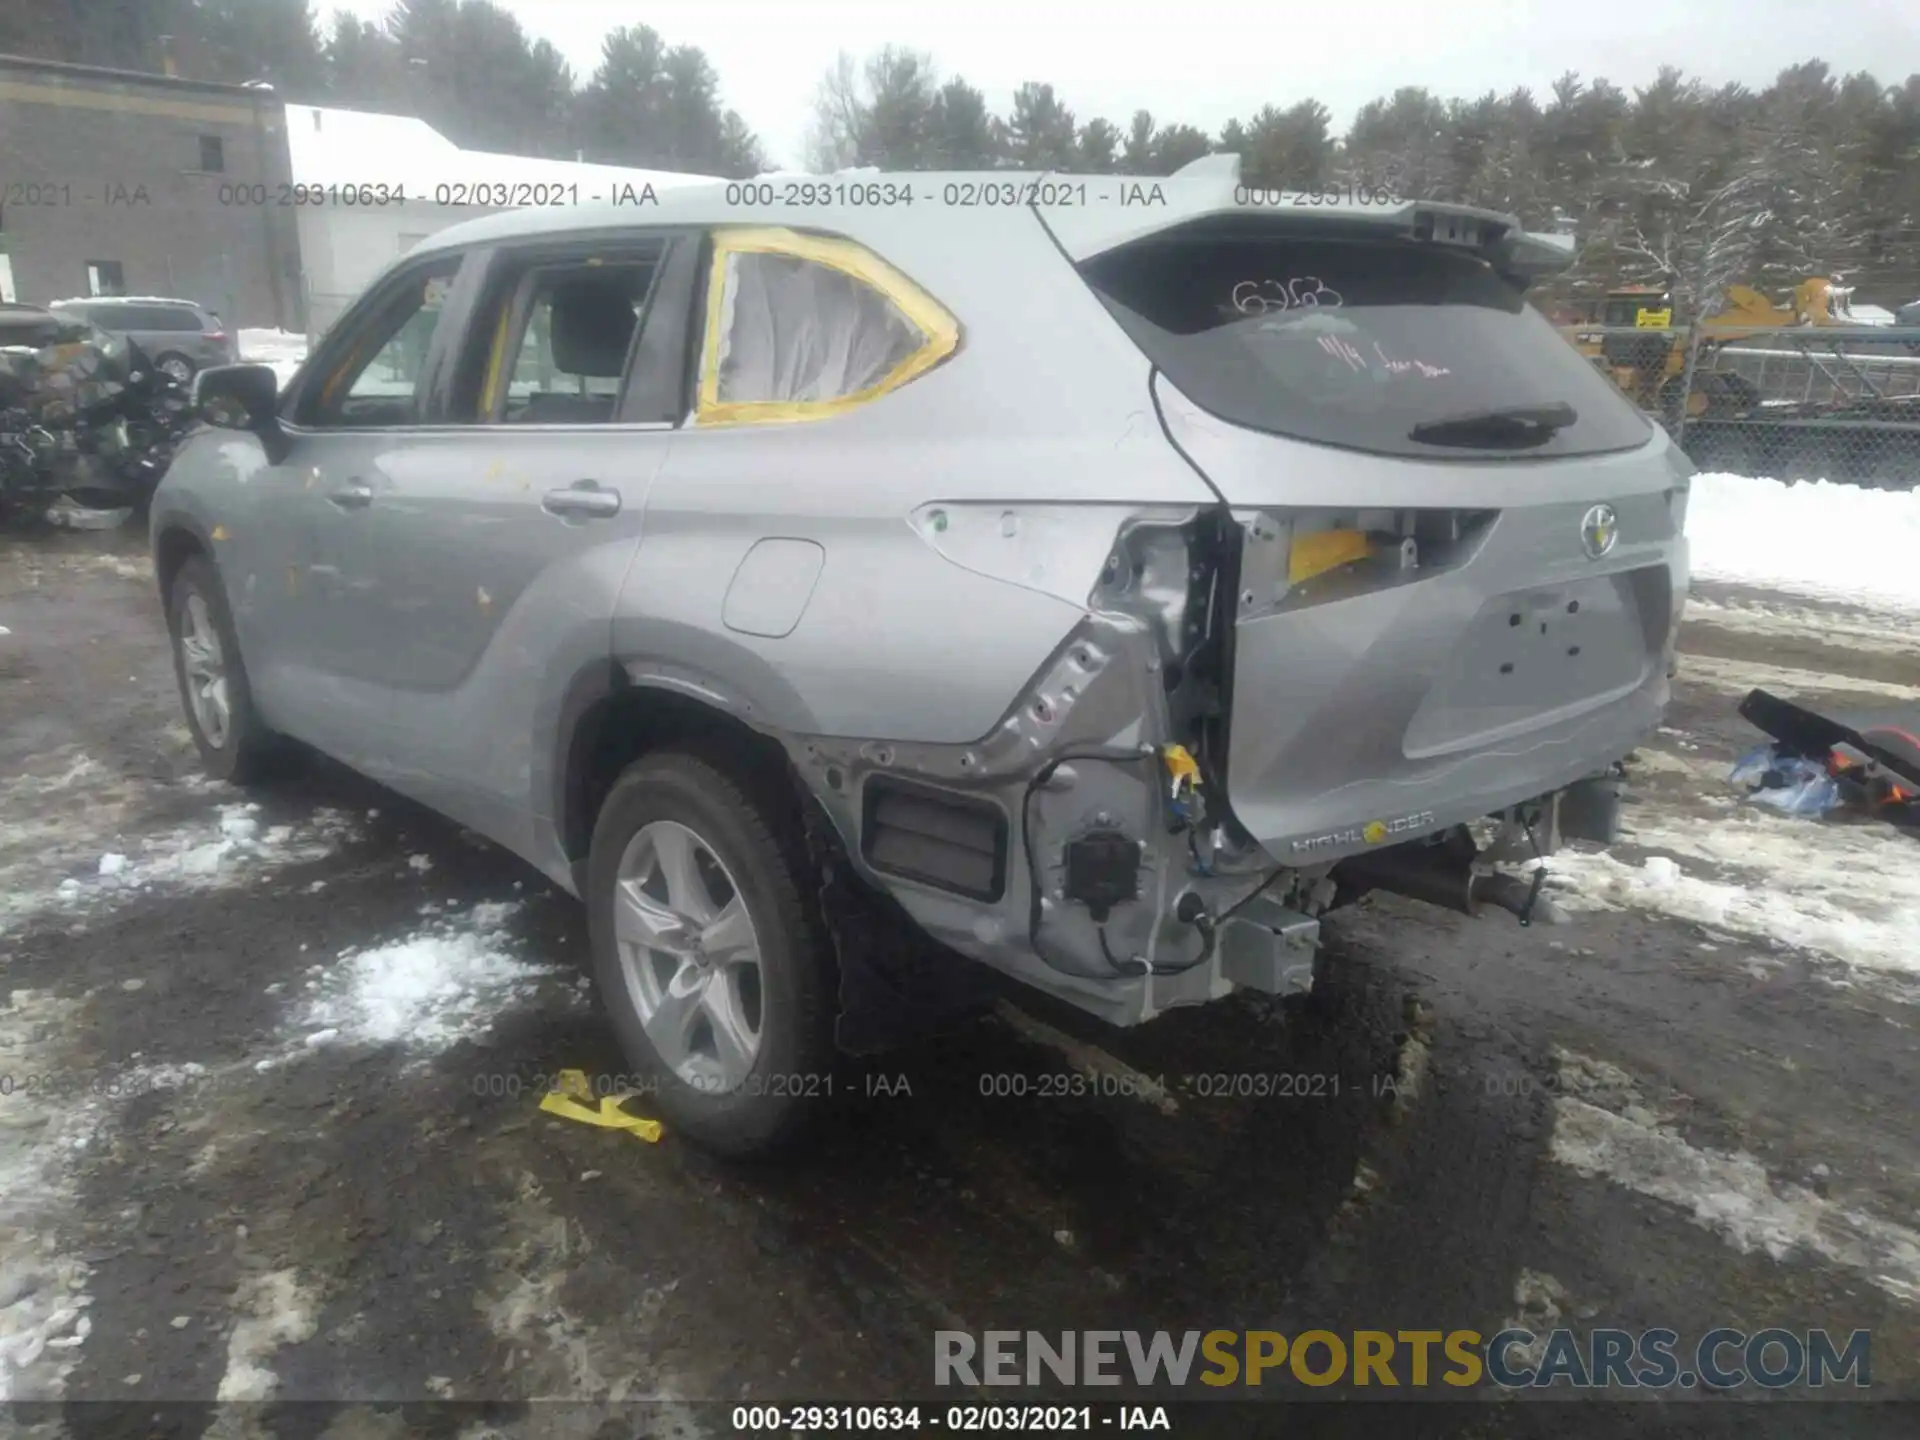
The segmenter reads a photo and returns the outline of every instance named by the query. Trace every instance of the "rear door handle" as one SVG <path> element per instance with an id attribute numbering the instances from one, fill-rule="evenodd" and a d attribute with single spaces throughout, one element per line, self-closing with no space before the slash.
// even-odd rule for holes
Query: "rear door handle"
<path id="1" fill-rule="evenodd" d="M 368 507 L 373 501 L 374 493 L 371 487 L 361 484 L 353 484 L 333 492 L 329 497 L 330 502 L 341 509 L 356 509 Z"/>
<path id="2" fill-rule="evenodd" d="M 548 513 L 563 517 L 603 518 L 613 516 L 621 510 L 622 502 L 620 493 L 616 490 L 601 488 L 596 481 L 582 480 L 571 486 L 547 491 L 541 505 Z"/>

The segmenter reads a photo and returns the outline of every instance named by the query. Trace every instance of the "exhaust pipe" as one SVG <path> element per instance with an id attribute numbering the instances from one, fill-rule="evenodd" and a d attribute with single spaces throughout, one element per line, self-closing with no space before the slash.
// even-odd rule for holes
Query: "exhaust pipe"
<path id="1" fill-rule="evenodd" d="M 1478 852 L 1466 830 L 1457 828 L 1436 844 L 1404 844 L 1347 858 L 1334 866 L 1334 879 L 1357 890 L 1385 890 L 1471 917 L 1485 904 L 1508 911 L 1527 926 L 1536 918 L 1563 924 L 1565 914 L 1539 894 L 1547 872 L 1544 867 L 1535 870 L 1530 881 L 1504 873 L 1476 872 L 1472 866 Z"/>

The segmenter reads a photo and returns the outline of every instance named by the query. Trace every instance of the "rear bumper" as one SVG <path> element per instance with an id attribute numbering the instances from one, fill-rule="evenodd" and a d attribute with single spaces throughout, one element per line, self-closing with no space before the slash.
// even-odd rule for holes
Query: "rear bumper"
<path id="1" fill-rule="evenodd" d="M 1455 758 L 1417 782 L 1360 780 L 1308 799 L 1236 800 L 1235 813 L 1276 863 L 1290 866 L 1313 865 L 1424 837 L 1551 794 L 1588 777 L 1596 776 L 1646 742 L 1661 723 L 1671 685 L 1664 673 L 1656 673 L 1630 693 L 1518 740 Z"/>
<path id="2" fill-rule="evenodd" d="M 1586 506 L 1578 501 L 1525 506 L 1501 513 L 1470 556 L 1377 588 L 1290 595 L 1264 613 L 1242 615 L 1234 641 L 1226 785 L 1235 818 L 1277 864 L 1313 865 L 1433 833 L 1545 795 L 1604 770 L 1656 730 L 1668 702 L 1670 649 L 1687 583 L 1687 556 L 1664 494 L 1619 497 L 1621 542 L 1602 562 L 1587 559 L 1576 541 Z"/>

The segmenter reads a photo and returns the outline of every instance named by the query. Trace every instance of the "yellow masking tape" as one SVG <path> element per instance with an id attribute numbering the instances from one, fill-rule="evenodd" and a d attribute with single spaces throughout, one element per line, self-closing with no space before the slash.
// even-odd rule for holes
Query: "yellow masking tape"
<path id="1" fill-rule="evenodd" d="M 866 403 L 910 381 L 950 355 L 959 346 L 959 322 L 905 274 L 857 243 L 839 238 L 806 234 L 781 227 L 745 227 L 718 232 L 715 237 L 695 424 L 706 425 L 788 422 L 832 416 Z M 852 394 L 823 401 L 719 401 L 719 359 L 728 255 L 750 253 L 777 254 L 819 263 L 839 271 L 885 295 L 927 339 L 882 379 Z"/>
<path id="2" fill-rule="evenodd" d="M 557 1077 L 557 1088 L 543 1095 L 540 1105 L 542 1111 L 596 1127 L 625 1130 L 650 1143 L 658 1143 L 664 1132 L 660 1122 L 626 1114 L 620 1108 L 621 1101 L 631 1097 L 632 1091 L 598 1097 L 597 1109 L 589 1105 L 595 1098 L 585 1073 L 577 1070 L 562 1070 Z"/>

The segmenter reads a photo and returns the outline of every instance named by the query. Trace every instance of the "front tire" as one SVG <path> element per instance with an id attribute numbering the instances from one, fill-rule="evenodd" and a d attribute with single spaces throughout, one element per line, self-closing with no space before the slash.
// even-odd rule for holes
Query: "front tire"
<path id="1" fill-rule="evenodd" d="M 586 892 L 596 983 L 629 1061 L 657 1082 L 657 1106 L 672 1126 L 709 1151 L 743 1157 L 778 1151 L 798 1142 L 830 1103 L 835 1082 L 834 1005 L 837 985 L 798 827 L 776 798 L 760 798 L 714 761 L 686 750 L 645 756 L 627 769 L 602 807 L 591 843 Z"/>
<path id="2" fill-rule="evenodd" d="M 206 557 L 197 555 L 184 562 L 169 584 L 167 609 L 176 674 L 188 726 L 209 775 L 242 785 L 262 775 L 272 754 L 274 739 L 256 713 L 225 593 L 215 566 Z"/>

